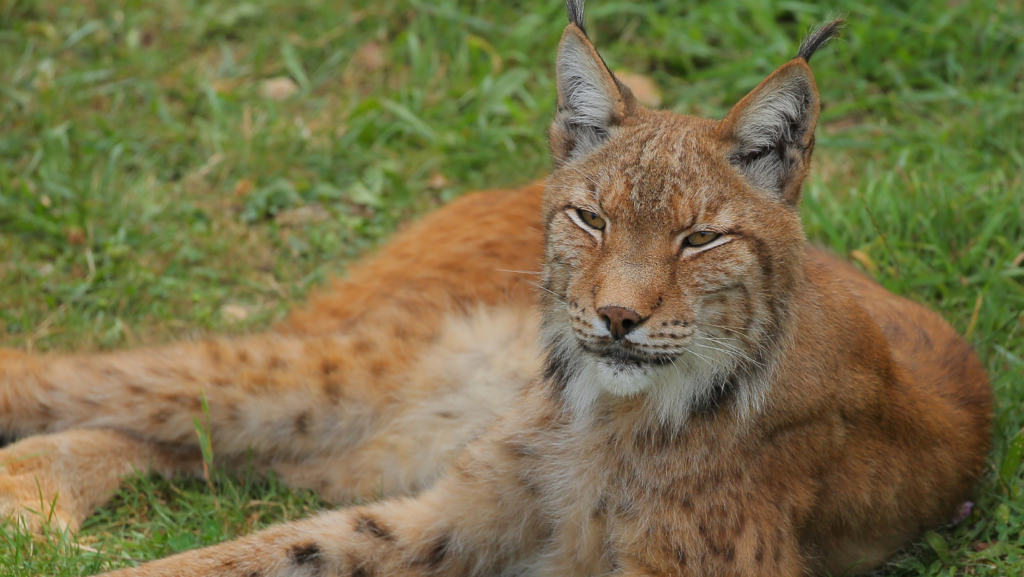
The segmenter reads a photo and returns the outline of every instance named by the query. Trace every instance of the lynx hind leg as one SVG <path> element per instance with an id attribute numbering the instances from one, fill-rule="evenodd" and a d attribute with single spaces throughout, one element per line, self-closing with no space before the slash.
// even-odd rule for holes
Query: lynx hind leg
<path id="1" fill-rule="evenodd" d="M 354 269 L 349 278 L 296 312 L 282 333 L 190 343 L 98 355 L 36 356 L 0 351 L 0 432 L 24 435 L 81 427 L 106 427 L 124 429 L 145 438 L 172 443 L 194 444 L 192 417 L 199 412 L 201 396 L 207 397 L 215 427 L 214 444 L 220 453 L 252 450 L 270 457 L 297 457 L 319 453 L 359 440 L 395 399 L 416 393 L 409 388 L 425 382 L 404 376 L 426 346 L 435 341 L 447 318 L 483 307 L 534 303 L 533 276 L 542 251 L 538 206 L 543 187 L 537 184 L 523 189 L 468 195 L 411 226 L 376 255 Z"/>
<path id="2" fill-rule="evenodd" d="M 354 270 L 349 278 L 292 315 L 290 323 L 279 333 L 93 355 L 32 355 L 0 350 L 0 433 L 21 436 L 77 429 L 116 429 L 143 440 L 196 449 L 193 418 L 201 415 L 201 397 L 207 398 L 215 453 L 228 463 L 250 453 L 263 463 L 299 464 L 299 480 L 305 480 L 311 463 L 365 443 L 375 429 L 396 415 L 397 400 L 428 397 L 442 379 L 408 378 L 425 347 L 435 342 L 447 318 L 488 306 L 534 304 L 533 274 L 542 253 L 538 205 L 543 187 L 536 185 L 521 190 L 469 195 L 413 225 L 376 256 Z M 413 470 L 408 478 L 426 478 Z"/>
<path id="3" fill-rule="evenodd" d="M 214 450 L 225 457 L 252 453 L 259 458 L 301 457 L 321 453 L 361 439 L 390 404 L 396 376 L 409 363 L 388 359 L 383 345 L 376 354 L 364 350 L 374 346 L 374 335 L 302 336 L 269 334 L 230 340 L 218 340 L 97 355 L 29 357 L 0 373 L 0 429 L 22 436 L 78 428 L 108 428 L 121 430 L 143 439 L 183 446 L 197 446 L 193 417 L 204 417 L 202 398 L 207 400 Z"/>
<path id="4" fill-rule="evenodd" d="M 384 335 L 363 332 L 357 339 L 350 335 L 303 336 L 267 335 L 96 355 L 33 357 L 8 355 L 0 376 L 0 429 L 24 437 L 4 451 L 17 459 L 39 448 L 46 457 L 32 461 L 30 477 L 9 471 L 0 492 L 9 509 L 25 509 L 39 502 L 38 478 L 46 498 L 61 494 L 55 516 L 71 525 L 106 500 L 122 475 L 147 465 L 145 457 L 162 444 L 195 453 L 198 449 L 194 418 L 208 419 L 214 452 L 220 465 L 244 464 L 250 455 L 258 465 L 297 464 L 299 474 L 292 476 L 298 486 L 308 486 L 309 465 L 329 455 L 339 454 L 364 441 L 387 419 L 395 417 L 395 400 L 407 395 L 411 386 L 432 384 L 404 378 L 415 358 L 389 359 L 389 347 L 403 349 Z M 111 430 L 121 431 L 142 456 L 135 460 L 123 458 L 123 449 L 103 451 L 101 445 L 77 440 L 81 435 L 102 433 Z M 59 476 L 58 471 L 88 470 L 103 467 L 112 486 L 80 499 L 74 496 L 88 491 L 89 476 Z M 172 462 L 161 474 L 182 473 Z M 209 415 L 204 415 L 202 399 L 206 399 Z"/>
<path id="5" fill-rule="evenodd" d="M 30 531 L 40 534 L 46 526 L 59 530 L 76 530 L 82 521 L 98 506 L 104 504 L 117 489 L 124 477 L 135 472 L 155 471 L 164 474 L 187 471 L 199 472 L 201 461 L 197 452 L 182 452 L 130 437 L 120 431 L 97 430 L 71 430 L 53 434 L 32 436 L 0 449 L 0 518 L 20 523 Z"/>

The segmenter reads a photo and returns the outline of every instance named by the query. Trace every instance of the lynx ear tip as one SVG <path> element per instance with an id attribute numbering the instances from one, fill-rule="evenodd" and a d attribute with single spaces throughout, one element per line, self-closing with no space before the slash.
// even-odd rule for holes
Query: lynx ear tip
<path id="1" fill-rule="evenodd" d="M 840 17 L 818 26 L 809 33 L 802 42 L 798 51 L 797 58 L 801 59 L 808 63 L 815 52 L 821 48 L 831 40 L 838 37 L 841 31 L 846 25 L 846 20 Z"/>
<path id="2" fill-rule="evenodd" d="M 570 24 L 575 25 L 586 36 L 586 30 L 584 22 L 584 0 L 566 0 L 566 6 L 570 23 Z"/>

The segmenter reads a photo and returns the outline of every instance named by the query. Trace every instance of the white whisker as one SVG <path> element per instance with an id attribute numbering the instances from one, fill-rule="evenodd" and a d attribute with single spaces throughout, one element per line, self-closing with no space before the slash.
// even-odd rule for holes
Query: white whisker
<path id="1" fill-rule="evenodd" d="M 531 284 L 536 287 L 554 296 L 556 300 L 564 305 L 568 306 L 568 302 L 562 297 L 556 293 L 536 282 L 528 281 Z"/>
<path id="2" fill-rule="evenodd" d="M 498 272 L 515 273 L 521 274 L 540 275 L 544 273 L 541 271 L 523 271 L 517 270 L 497 269 L 493 269 Z"/>
<path id="3" fill-rule="evenodd" d="M 745 350 L 723 339 L 718 339 L 705 334 L 701 338 L 726 348 L 728 352 L 740 357 L 749 362 L 759 367 L 764 368 L 764 364 L 754 359 L 747 354 Z M 702 343 L 697 342 L 699 345 L 708 347 Z M 721 351 L 726 353 L 726 350 Z"/>

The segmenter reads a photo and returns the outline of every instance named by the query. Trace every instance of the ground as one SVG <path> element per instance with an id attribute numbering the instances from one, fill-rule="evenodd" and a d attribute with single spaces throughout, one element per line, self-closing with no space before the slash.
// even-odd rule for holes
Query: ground
<path id="1" fill-rule="evenodd" d="M 524 3 L 438 0 L 260 1 L 0 0 L 0 347 L 45 350 L 100 350 L 189 338 L 212 332 L 259 331 L 410 218 L 469 190 L 521 184 L 542 176 L 549 165 L 544 133 L 553 111 L 552 61 L 565 16 L 560 0 Z M 844 38 L 818 53 L 813 60 L 824 105 L 815 162 L 802 207 L 809 238 L 853 259 L 893 291 L 930 305 L 970 339 L 988 365 L 997 397 L 995 447 L 971 515 L 958 526 L 929 533 L 887 568 L 885 575 L 1024 575 L 1024 435 L 1024 64 L 1024 6 L 1002 0 L 838 0 L 828 10 L 814 3 L 737 0 L 633 3 L 593 0 L 588 5 L 591 35 L 613 68 L 639 75 L 659 90 L 663 108 L 716 118 L 771 70 L 795 55 L 798 38 L 813 24 L 841 12 L 851 20 Z M 325 506 L 315 498 L 258 478 L 227 479 L 215 471 L 211 483 L 139 477 L 73 536 L 30 537 L 0 524 L 0 575 L 79 575 L 220 541 Z"/>

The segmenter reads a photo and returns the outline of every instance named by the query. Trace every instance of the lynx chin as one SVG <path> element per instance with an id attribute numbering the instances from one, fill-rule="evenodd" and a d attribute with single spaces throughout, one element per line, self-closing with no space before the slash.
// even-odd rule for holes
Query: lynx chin
<path id="1" fill-rule="evenodd" d="M 195 475 L 203 465 L 193 425 L 205 395 L 218 465 L 239 469 L 252 462 L 296 488 L 310 488 L 335 502 L 372 501 L 383 487 L 386 499 L 274 527 L 234 541 L 123 570 L 119 575 L 298 576 L 659 576 L 848 574 L 872 570 L 921 532 L 951 520 L 983 471 L 990 440 L 992 391 L 975 353 L 937 314 L 889 292 L 844 262 L 806 243 L 798 212 L 821 102 L 809 63 L 814 52 L 840 31 L 842 21 L 828 22 L 810 33 L 796 53 L 717 121 L 643 108 L 606 66 L 585 33 L 582 0 L 568 0 L 569 19 L 556 57 L 557 102 L 549 137 L 555 166 L 545 184 L 467 195 L 408 228 L 271 333 L 93 355 L 35 355 L 0 350 L 0 429 L 21 439 L 0 450 L 0 513 L 39 530 L 43 521 L 74 528 L 136 469 Z M 33 514 L 41 495 L 54 508 L 49 517 Z"/>

